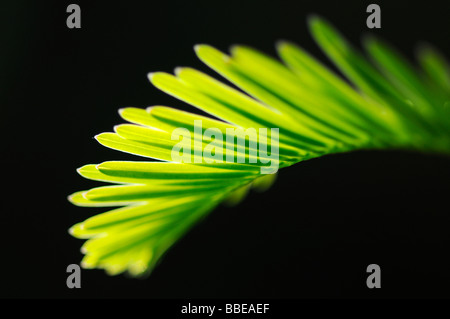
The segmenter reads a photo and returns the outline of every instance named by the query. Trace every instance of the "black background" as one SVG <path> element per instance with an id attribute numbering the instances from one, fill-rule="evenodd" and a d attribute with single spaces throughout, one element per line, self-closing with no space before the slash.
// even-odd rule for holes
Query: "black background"
<path id="1" fill-rule="evenodd" d="M 37 298 L 346 298 L 435 298 L 450 297 L 450 214 L 448 206 L 450 167 L 448 158 L 403 152 L 359 152 L 330 156 L 298 164 L 281 172 L 275 185 L 264 194 L 251 193 L 245 201 L 235 208 L 219 207 L 171 249 L 150 277 L 144 280 L 107 276 L 102 270 L 82 270 L 82 289 L 66 288 L 66 265 L 80 262 L 82 255 L 79 251 L 82 241 L 71 237 L 66 231 L 70 226 L 104 210 L 72 206 L 66 199 L 72 192 L 100 185 L 79 177 L 75 169 L 85 164 L 112 160 L 137 158 L 101 147 L 93 138 L 95 134 L 112 130 L 113 126 L 123 122 L 116 110 L 126 106 L 168 105 L 196 112 L 193 108 L 151 87 L 145 75 L 151 71 L 172 71 L 177 66 L 190 66 L 217 76 L 195 57 L 193 44 L 207 43 L 226 51 L 231 44 L 247 44 L 275 56 L 274 43 L 280 39 L 288 39 L 299 44 L 330 65 L 307 32 L 306 17 L 311 13 L 319 14 L 334 24 L 350 41 L 359 46 L 361 36 L 369 31 L 365 25 L 367 1 L 242 1 L 160 1 L 124 2 L 76 1 L 81 7 L 82 29 L 67 29 L 66 24 L 68 1 L 17 1 L 0 4 L 0 29 L 2 41 L 0 53 L 1 163 L 3 184 L 0 220 L 0 297 Z M 449 55 L 448 1 L 426 1 L 415 4 L 409 1 L 377 1 L 382 10 L 382 29 L 370 31 L 391 42 L 411 60 L 417 42 L 428 41 Z M 383 288 L 370 290 L 366 286 L 366 267 L 373 263 L 381 265 Z"/>

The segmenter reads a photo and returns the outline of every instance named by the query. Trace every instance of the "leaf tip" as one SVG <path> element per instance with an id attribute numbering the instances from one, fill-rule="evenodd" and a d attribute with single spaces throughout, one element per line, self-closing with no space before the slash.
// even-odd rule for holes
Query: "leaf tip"
<path id="1" fill-rule="evenodd" d="M 277 41 L 276 40 L 275 47 L 278 52 L 280 52 L 293 47 L 296 45 L 294 44 L 288 40 L 284 39 L 281 39 Z"/>
<path id="2" fill-rule="evenodd" d="M 205 44 L 198 44 L 194 45 L 194 51 L 198 54 L 205 48 L 209 47 L 209 45 Z"/>
<path id="3" fill-rule="evenodd" d="M 84 226 L 81 222 L 80 224 L 76 224 L 69 228 L 68 231 L 69 234 L 74 237 L 80 238 L 82 234 L 84 229 Z"/>
<path id="4" fill-rule="evenodd" d="M 319 15 L 314 13 L 309 13 L 306 18 L 307 24 L 309 27 L 317 26 L 316 25 L 324 23 L 324 21 Z"/>
<path id="5" fill-rule="evenodd" d="M 96 135 L 95 134 L 94 139 L 97 141 L 102 144 L 102 142 L 104 142 L 105 141 L 107 136 L 112 134 L 113 135 L 115 134 L 113 133 L 101 133 Z"/>
<path id="6" fill-rule="evenodd" d="M 118 113 L 123 119 L 124 116 L 123 115 L 126 111 L 127 108 L 120 108 L 118 109 Z"/>
<path id="7" fill-rule="evenodd" d="M 187 68 L 184 67 L 178 66 L 174 68 L 174 73 L 176 76 L 180 76 L 180 75 L 183 71 L 183 70 Z"/>
<path id="8" fill-rule="evenodd" d="M 153 79 L 155 75 L 157 72 L 149 72 L 147 75 L 147 77 L 151 83 L 153 83 Z"/>

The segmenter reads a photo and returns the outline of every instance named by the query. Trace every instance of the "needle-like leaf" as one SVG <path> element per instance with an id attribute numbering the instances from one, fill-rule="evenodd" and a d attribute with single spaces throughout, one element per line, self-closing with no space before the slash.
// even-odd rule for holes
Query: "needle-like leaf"
<path id="1" fill-rule="evenodd" d="M 328 154 L 363 149 L 383 149 L 396 148 L 450 154 L 450 67 L 440 53 L 428 46 L 419 51 L 420 72 L 396 51 L 379 40 L 368 38 L 364 44 L 371 61 L 356 50 L 328 23 L 316 16 L 309 20 L 311 33 L 322 49 L 347 79 L 342 78 L 299 47 L 286 41 L 276 44 L 281 61 L 245 46 L 233 46 L 228 55 L 208 45 L 197 45 L 194 49 L 201 60 L 235 85 L 238 90 L 202 72 L 189 68 L 177 68 L 174 75 L 162 72 L 151 73 L 148 78 L 157 88 L 209 114 L 212 118 L 163 106 L 154 106 L 143 109 L 128 107 L 119 111 L 122 118 L 130 123 L 114 126 L 115 133 L 103 133 L 96 136 L 97 141 L 106 147 L 143 157 L 142 161 L 109 161 L 96 165 L 85 165 L 77 170 L 85 178 L 114 184 L 74 193 L 68 199 L 77 206 L 117 207 L 72 226 L 70 231 L 73 236 L 87 240 L 81 249 L 85 254 L 82 265 L 87 268 L 102 268 L 112 275 L 127 271 L 134 276 L 148 274 L 167 250 L 191 227 L 221 202 L 236 206 L 250 190 L 264 191 L 273 184 L 276 171 L 302 161 Z"/>

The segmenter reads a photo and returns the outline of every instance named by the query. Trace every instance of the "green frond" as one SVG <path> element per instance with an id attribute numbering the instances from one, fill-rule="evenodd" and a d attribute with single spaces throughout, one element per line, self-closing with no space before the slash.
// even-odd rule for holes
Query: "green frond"
<path id="1" fill-rule="evenodd" d="M 419 66 L 410 65 L 404 57 L 379 39 L 365 38 L 364 45 L 367 57 L 349 44 L 330 24 L 318 17 L 312 17 L 309 21 L 311 34 L 324 52 L 347 79 L 342 78 L 301 48 L 289 42 L 276 43 L 280 61 L 246 46 L 233 46 L 228 55 L 208 45 L 195 45 L 195 53 L 204 63 L 240 89 L 236 89 L 192 68 L 177 68 L 174 75 L 162 72 L 150 73 L 149 78 L 153 86 L 215 117 L 210 118 L 164 106 L 154 106 L 144 109 L 129 107 L 119 110 L 121 117 L 129 123 L 114 126 L 114 132 L 100 134 L 95 137 L 100 144 L 113 149 L 142 157 L 144 161 L 112 161 L 82 166 L 77 172 L 85 178 L 114 184 L 74 193 L 68 199 L 75 205 L 93 207 L 117 207 L 73 226 L 69 231 L 73 236 L 87 240 L 81 249 L 85 255 L 82 265 L 87 268 L 102 268 L 112 275 L 127 271 L 134 276 L 148 274 L 167 250 L 197 222 L 219 204 L 236 205 L 252 190 L 265 191 L 274 183 L 277 170 L 305 160 L 333 153 L 364 149 L 405 149 L 428 152 L 450 153 L 450 66 L 443 56 L 430 46 L 423 46 L 418 52 Z M 235 147 L 234 140 L 224 138 L 231 131 L 244 133 L 244 145 Z M 251 130 L 267 130 L 266 136 L 254 135 Z M 180 155 L 181 148 L 190 150 L 189 156 Z"/>

